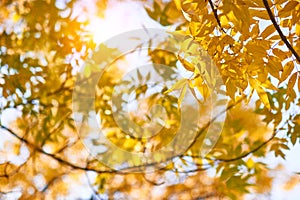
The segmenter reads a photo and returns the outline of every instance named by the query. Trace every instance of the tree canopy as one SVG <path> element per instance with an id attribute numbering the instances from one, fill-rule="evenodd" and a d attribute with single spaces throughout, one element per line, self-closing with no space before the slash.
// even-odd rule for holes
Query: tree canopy
<path id="1" fill-rule="evenodd" d="M 280 166 L 269 166 L 267 160 L 273 154 L 276 160 L 284 159 L 291 148 L 300 143 L 300 39 L 300 0 L 163 0 L 141 1 L 148 16 L 160 25 L 161 30 L 147 29 L 147 24 L 143 25 L 144 29 L 122 34 L 100 44 L 96 44 L 88 28 L 92 17 L 102 17 L 107 5 L 118 5 L 118 1 L 91 1 L 86 6 L 83 1 L 25 0 L 5 0 L 0 2 L 0 114 L 1 118 L 0 163 L 0 199 L 72 199 L 76 198 L 99 199 L 236 199 L 251 197 L 268 198 L 274 184 L 272 171 L 280 170 Z M 136 69 L 131 68 L 128 58 L 130 54 L 146 58 L 148 63 Z M 299 175 L 295 172 L 285 186 L 288 190 L 297 184 Z M 95 137 L 100 126 L 103 133 L 103 139 Z M 98 16 L 90 13 L 91 7 L 97 10 Z M 99 127 L 90 126 L 93 118 Z M 8 122 L 10 117 L 17 114 L 12 122 Z"/>

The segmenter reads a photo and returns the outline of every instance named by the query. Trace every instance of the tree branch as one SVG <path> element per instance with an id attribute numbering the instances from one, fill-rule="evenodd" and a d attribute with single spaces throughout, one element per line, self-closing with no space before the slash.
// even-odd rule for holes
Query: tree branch
<path id="1" fill-rule="evenodd" d="M 262 143 L 253 149 L 248 152 L 245 153 L 233 158 L 229 158 L 227 159 L 217 158 L 216 161 L 226 162 L 230 162 L 238 160 L 244 158 L 253 153 L 257 152 L 259 150 L 275 138 L 275 137 L 279 131 L 280 130 L 274 130 L 274 131 L 271 137 L 267 140 Z M 289 122 L 287 121 L 286 121 L 283 126 Z"/>
<path id="2" fill-rule="evenodd" d="M 246 157 L 251 154 L 256 152 L 266 145 L 267 144 L 272 140 L 273 140 L 276 135 L 276 131 L 270 138 L 259 145 L 255 148 L 251 150 L 250 151 L 240 155 L 241 156 L 233 157 L 235 158 L 231 158 L 225 159 L 227 158 L 221 159 L 223 158 L 217 158 L 216 160 L 223 162 L 230 162 L 239 160 Z"/>
<path id="3" fill-rule="evenodd" d="M 60 163 L 68 166 L 74 169 L 82 170 L 87 171 L 93 171 L 97 173 L 110 173 L 121 174 L 125 174 L 129 172 L 124 172 L 116 170 L 99 170 L 87 167 L 84 167 L 76 165 L 66 160 L 65 160 L 58 156 L 57 155 L 45 152 L 44 150 L 31 143 L 31 142 L 26 139 L 21 137 L 14 132 L 9 128 L 5 126 L 1 125 L 0 126 L 1 128 L 7 131 L 16 138 L 34 149 L 36 151 L 54 159 Z"/>
<path id="4" fill-rule="evenodd" d="M 208 1 L 213 12 L 215 18 L 218 24 L 222 31 L 222 32 L 226 33 L 222 26 L 221 27 L 221 23 L 217 13 L 217 8 L 216 10 L 213 4 L 212 0 L 208 0 Z"/>
<path id="5" fill-rule="evenodd" d="M 227 108 L 223 110 L 215 116 L 200 130 L 195 137 L 195 138 L 192 143 L 191 143 L 187 149 L 189 149 L 195 144 L 197 140 L 205 130 L 209 128 L 212 123 L 218 119 L 218 118 L 231 109 L 235 106 L 242 102 L 246 97 L 247 96 L 244 96 L 239 99 L 239 100 L 232 104 L 228 106 L 227 107 Z"/>
<path id="6" fill-rule="evenodd" d="M 273 14 L 268 3 L 268 0 L 263 0 L 264 5 L 273 24 L 278 33 L 282 40 L 290 51 L 291 51 L 299 63 L 300 63 L 300 57 L 289 42 L 281 30 L 275 19 Z"/>
<path id="7" fill-rule="evenodd" d="M 140 169 L 144 167 L 151 166 L 153 166 L 159 164 L 158 162 L 149 163 L 142 166 L 134 166 L 126 168 L 119 170 L 99 170 L 88 167 L 88 166 L 84 167 L 76 165 L 68 161 L 63 159 L 55 154 L 48 153 L 46 152 L 42 149 L 33 144 L 24 138 L 21 137 L 15 133 L 10 129 L 2 125 L 1 124 L 1 128 L 7 131 L 12 135 L 29 146 L 33 147 L 36 151 L 52 158 L 56 160 L 62 164 L 66 165 L 74 169 L 82 170 L 87 171 L 92 171 L 98 173 L 106 173 L 125 174 L 129 174 L 136 169 Z M 213 159 L 214 161 L 229 162 L 235 161 L 244 158 L 249 155 L 256 152 L 271 141 L 272 140 L 273 140 L 276 135 L 278 131 L 274 131 L 274 132 L 270 138 L 253 149 L 248 152 L 245 153 L 233 158 L 219 158 Z M 189 149 L 195 143 L 197 139 L 203 132 L 203 131 L 207 129 L 211 123 L 217 119 L 220 115 L 231 109 L 238 104 L 241 103 L 244 98 L 241 98 L 233 104 L 230 105 L 213 118 L 209 123 L 200 130 L 196 136 L 195 140 L 193 142 L 188 148 Z M 184 171 L 180 173 L 183 173 L 195 172 L 198 171 L 206 170 L 209 168 L 199 168 L 189 171 Z M 186 155 L 182 154 L 170 158 L 165 161 L 170 161 L 176 158 L 176 157 L 180 158 L 185 156 Z M 160 170 L 164 171 L 164 167 L 159 169 Z"/>

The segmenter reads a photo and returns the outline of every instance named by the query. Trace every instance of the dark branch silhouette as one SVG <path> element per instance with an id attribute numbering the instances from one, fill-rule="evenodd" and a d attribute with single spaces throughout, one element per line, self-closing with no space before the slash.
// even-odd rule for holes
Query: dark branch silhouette
<path id="1" fill-rule="evenodd" d="M 208 0 L 208 1 L 213 12 L 215 18 L 218 24 L 222 31 L 222 32 L 226 33 L 226 32 L 222 26 L 219 18 L 217 13 L 217 9 L 215 9 L 215 7 L 212 1 L 213 0 Z"/>
<path id="2" fill-rule="evenodd" d="M 278 33 L 282 40 L 290 51 L 291 51 L 299 63 L 300 63 L 300 56 L 298 54 L 289 42 L 281 30 L 281 29 L 277 23 L 273 14 L 271 10 L 267 0 L 263 0 L 264 5 L 273 24 Z"/>

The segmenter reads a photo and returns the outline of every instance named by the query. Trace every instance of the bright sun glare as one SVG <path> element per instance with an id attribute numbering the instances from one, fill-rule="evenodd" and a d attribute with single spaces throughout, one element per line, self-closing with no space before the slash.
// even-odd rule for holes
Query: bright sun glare
<path id="1" fill-rule="evenodd" d="M 136 13 L 130 11 L 130 6 L 125 3 L 121 3 L 119 4 L 115 4 L 112 6 L 107 8 L 106 12 L 105 10 L 104 18 L 102 18 L 98 17 L 91 20 L 90 25 L 88 28 L 92 35 L 94 42 L 97 44 L 104 42 L 109 39 L 116 35 L 126 31 L 128 31 L 132 29 L 139 28 L 141 28 L 136 25 L 140 25 L 139 20 L 139 18 Z M 129 7 L 128 9 L 125 8 Z"/>
<path id="2" fill-rule="evenodd" d="M 96 18 L 91 21 L 89 28 L 88 28 L 91 33 L 93 40 L 96 44 L 99 44 L 105 41 L 110 38 L 114 34 L 113 27 L 111 27 L 108 25 L 110 20 L 106 18 L 107 19 L 105 19 Z"/>
<path id="3" fill-rule="evenodd" d="M 119 2 L 116 4 L 109 5 L 104 14 L 104 18 L 97 17 L 92 19 L 88 28 L 92 35 L 93 39 L 96 44 L 99 44 L 121 33 L 136 29 L 140 29 L 144 26 L 154 28 L 162 28 L 159 24 L 150 19 L 147 15 L 143 10 L 143 5 L 132 2 Z"/>

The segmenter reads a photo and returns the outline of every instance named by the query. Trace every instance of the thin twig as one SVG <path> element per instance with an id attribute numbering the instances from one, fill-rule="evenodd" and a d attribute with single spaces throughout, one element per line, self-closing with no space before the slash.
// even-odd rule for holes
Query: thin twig
<path id="1" fill-rule="evenodd" d="M 126 172 L 119 171 L 115 170 L 99 170 L 87 167 L 84 167 L 76 165 L 66 160 L 65 160 L 58 156 L 58 155 L 45 152 L 44 150 L 31 143 L 31 142 L 26 139 L 21 137 L 14 132 L 9 128 L 5 126 L 1 125 L 0 126 L 0 127 L 8 132 L 19 140 L 31 147 L 36 151 L 50 157 L 54 159 L 62 164 L 66 165 L 74 169 L 82 170 L 87 171 L 93 171 L 97 173 L 111 173 L 122 174 L 126 174 Z"/>
<path id="2" fill-rule="evenodd" d="M 246 157 L 251 154 L 255 153 L 256 152 L 266 145 L 275 138 L 275 137 L 279 131 L 280 129 L 276 130 L 275 129 L 271 137 L 267 140 L 262 143 L 253 149 L 252 149 L 249 151 L 243 154 L 242 154 L 239 156 L 232 158 L 227 158 L 229 159 L 223 158 L 219 158 L 215 159 L 218 161 L 225 162 L 230 162 L 239 160 Z M 289 122 L 287 121 L 286 121 L 283 126 L 287 124 Z"/>
<path id="3" fill-rule="evenodd" d="M 214 5 L 212 1 L 213 0 L 208 0 L 209 3 L 213 12 L 215 18 L 218 24 L 222 31 L 222 32 L 226 33 L 226 32 L 222 26 L 219 18 L 217 13 L 217 9 L 215 9 Z"/>
<path id="4" fill-rule="evenodd" d="M 263 0 L 264 5 L 273 24 L 278 33 L 282 40 L 290 51 L 292 52 L 295 57 L 298 61 L 299 63 L 300 61 L 300 57 L 292 46 L 287 39 L 281 30 L 275 19 L 273 14 L 268 3 L 268 0 Z"/>

